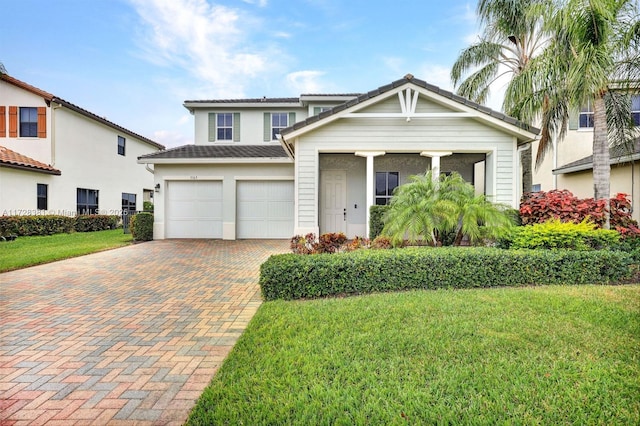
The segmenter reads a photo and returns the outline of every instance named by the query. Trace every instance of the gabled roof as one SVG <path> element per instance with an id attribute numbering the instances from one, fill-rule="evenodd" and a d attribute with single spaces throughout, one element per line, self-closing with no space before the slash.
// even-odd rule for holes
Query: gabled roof
<path id="1" fill-rule="evenodd" d="M 403 78 L 395 81 L 379 88 L 360 95 L 346 102 L 336 106 L 315 116 L 310 117 L 303 121 L 297 123 L 281 131 L 281 135 L 284 136 L 327 118 L 391 91 L 407 84 L 412 84 L 477 111 L 487 116 L 504 122 L 505 123 L 534 134 L 538 134 L 540 130 L 518 120 L 479 104 L 430 84 L 425 81 L 415 78 L 410 73 Z"/>
<path id="2" fill-rule="evenodd" d="M 628 149 L 631 147 L 619 146 L 613 147 L 609 149 L 610 157 L 610 165 L 622 164 L 634 161 L 640 160 L 640 137 L 634 141 L 632 149 Z M 553 175 L 565 174 L 582 171 L 591 170 L 593 167 L 593 155 L 591 155 L 575 161 L 562 166 L 552 171 Z"/>
<path id="3" fill-rule="evenodd" d="M 227 160 L 234 159 L 249 161 L 253 162 L 258 161 L 289 161 L 288 157 L 283 148 L 279 145 L 186 145 L 138 157 L 139 163 L 180 162 L 175 160 L 201 160 L 205 161 L 210 160 L 223 159 Z"/>
<path id="4" fill-rule="evenodd" d="M 8 83 L 42 97 L 49 106 L 51 102 L 57 103 L 86 117 L 108 126 L 118 131 L 142 141 L 159 149 L 164 149 L 165 146 L 129 130 L 91 112 L 80 107 L 52 94 L 28 84 L 6 74 L 0 74 L 0 80 L 6 81 Z"/>
<path id="5" fill-rule="evenodd" d="M 38 161 L 2 146 L 0 146 L 0 166 L 37 172 L 55 175 L 61 175 L 61 171 L 46 164 Z"/>

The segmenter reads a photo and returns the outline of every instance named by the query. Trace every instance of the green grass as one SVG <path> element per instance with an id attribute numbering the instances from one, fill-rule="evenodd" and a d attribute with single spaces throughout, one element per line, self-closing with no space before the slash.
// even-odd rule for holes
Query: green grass
<path id="1" fill-rule="evenodd" d="M 193 410 L 188 425 L 227 424 L 318 424 L 355 425 L 392 424 L 640 424 L 640 285 L 616 286 L 586 286 L 552 286 L 509 289 L 420 291 L 372 295 L 340 299 L 264 303 Z"/>
<path id="2" fill-rule="evenodd" d="M 129 234 L 124 234 L 122 229 L 92 232 L 79 232 L 67 234 L 58 234 L 47 236 L 18 237 L 15 241 L 0 242 L 0 272 L 8 271 L 83 255 L 104 250 L 120 247 L 131 244 L 133 237 Z"/>

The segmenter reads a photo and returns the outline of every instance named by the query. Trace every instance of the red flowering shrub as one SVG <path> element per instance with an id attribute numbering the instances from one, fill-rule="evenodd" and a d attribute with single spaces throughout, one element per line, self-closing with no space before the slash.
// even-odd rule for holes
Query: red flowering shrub
<path id="1" fill-rule="evenodd" d="M 606 202 L 602 200 L 596 200 L 592 198 L 580 199 L 576 197 L 568 190 L 553 190 L 546 192 L 542 191 L 524 194 L 520 207 L 520 214 L 523 225 L 543 223 L 550 219 L 557 219 L 563 222 L 570 222 L 579 223 L 587 219 L 601 228 L 605 222 L 605 209 Z M 611 229 L 615 229 L 623 235 L 640 234 L 637 222 L 631 218 L 631 204 L 626 194 L 619 193 L 614 197 L 610 199 L 610 223 Z"/>

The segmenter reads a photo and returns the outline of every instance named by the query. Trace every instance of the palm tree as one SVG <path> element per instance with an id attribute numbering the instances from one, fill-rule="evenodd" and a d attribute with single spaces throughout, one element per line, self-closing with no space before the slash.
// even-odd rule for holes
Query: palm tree
<path id="1" fill-rule="evenodd" d="M 483 30 L 478 42 L 463 50 L 452 67 L 451 78 L 458 94 L 483 105 L 487 100 L 491 90 L 502 76 L 509 76 L 511 81 L 507 87 L 514 86 L 514 78 L 518 76 L 526 69 L 533 58 L 540 53 L 548 41 L 541 30 L 542 24 L 540 17 L 532 13 L 536 6 L 550 7 L 550 2 L 545 0 L 479 0 L 477 11 Z M 523 165 L 523 192 L 531 191 L 531 150 L 527 150 L 522 153 L 521 161 Z M 533 117 L 523 114 L 529 110 L 511 108 L 513 102 L 505 96 L 503 110 L 506 114 L 526 122 L 533 122 Z M 532 91 L 531 87 L 518 87 L 510 91 Z M 517 83 L 523 83 L 521 78 Z"/>
<path id="2" fill-rule="evenodd" d="M 536 58 L 517 78 L 520 82 L 519 86 L 528 86 L 533 90 L 508 93 L 512 108 L 521 114 L 530 116 L 540 111 L 546 111 L 547 120 L 542 121 L 543 136 L 551 131 L 566 132 L 568 109 L 577 109 L 590 102 L 594 110 L 593 162 L 594 198 L 608 200 L 610 196 L 610 177 L 609 146 L 631 144 L 635 134 L 631 117 L 629 92 L 637 90 L 640 79 L 640 20 L 637 0 L 561 0 L 544 18 L 545 29 L 550 36 L 550 41 L 543 54 Z M 539 152 L 547 148 L 541 140 Z"/>
<path id="3" fill-rule="evenodd" d="M 438 244 L 438 236 L 452 232 L 455 236 L 453 244 L 459 246 L 465 236 L 473 243 L 481 242 L 485 238 L 496 238 L 502 235 L 504 231 L 513 225 L 513 218 L 506 213 L 506 206 L 491 203 L 484 195 L 476 196 L 474 188 L 457 173 L 447 176 L 442 173 L 437 181 L 433 179 L 432 170 L 427 173 L 410 177 L 409 182 L 396 189 L 386 216 L 382 234 L 390 237 L 394 245 L 400 245 L 406 237 L 411 242 L 423 240 L 434 246 Z"/>

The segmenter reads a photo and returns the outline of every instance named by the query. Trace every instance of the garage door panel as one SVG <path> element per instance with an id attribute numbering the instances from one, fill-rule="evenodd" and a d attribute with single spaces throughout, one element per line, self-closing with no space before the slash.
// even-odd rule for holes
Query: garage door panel
<path id="1" fill-rule="evenodd" d="M 237 190 L 237 238 L 290 238 L 293 232 L 294 216 L 294 187 L 292 181 L 243 181 L 238 183 Z"/>
<path id="2" fill-rule="evenodd" d="M 167 215 L 166 230 L 167 238 L 222 238 L 222 183 L 218 181 L 173 181 L 168 183 L 166 210 Z"/>

